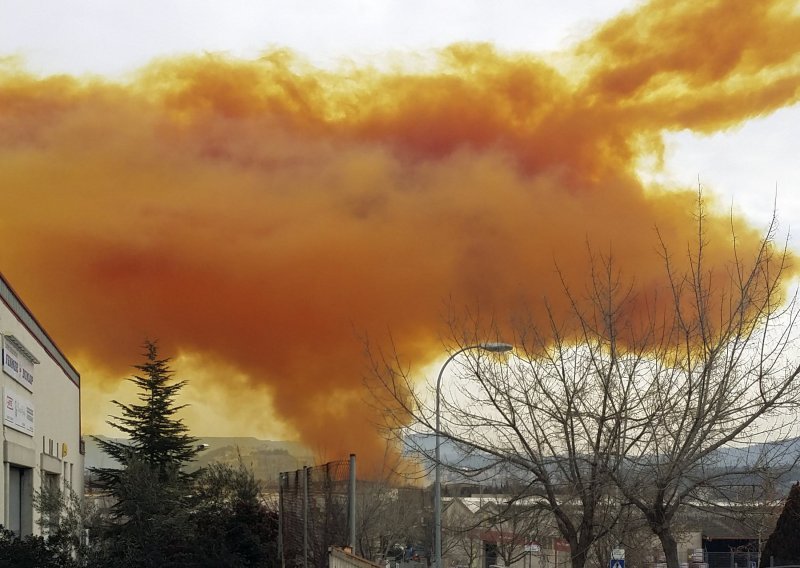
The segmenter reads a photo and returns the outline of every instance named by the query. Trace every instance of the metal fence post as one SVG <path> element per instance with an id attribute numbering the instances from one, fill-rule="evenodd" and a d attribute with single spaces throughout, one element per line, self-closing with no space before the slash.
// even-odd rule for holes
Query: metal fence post
<path id="1" fill-rule="evenodd" d="M 309 470 L 308 466 L 304 466 L 303 471 L 303 564 L 304 568 L 308 568 L 308 526 L 309 506 L 308 483 L 308 478 Z"/>
<path id="2" fill-rule="evenodd" d="M 349 485 L 348 489 L 349 497 L 349 540 L 352 554 L 356 554 L 356 454 L 350 454 L 349 475 Z"/>
<path id="3" fill-rule="evenodd" d="M 283 496 L 284 490 L 284 473 L 279 473 L 279 493 L 278 530 L 279 534 L 278 537 L 278 550 L 281 566 L 281 568 L 285 568 L 284 539 L 284 500 Z"/>

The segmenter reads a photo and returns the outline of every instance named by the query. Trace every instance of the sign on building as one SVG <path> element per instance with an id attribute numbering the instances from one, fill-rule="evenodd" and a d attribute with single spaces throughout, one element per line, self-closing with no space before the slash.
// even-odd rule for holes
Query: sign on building
<path id="1" fill-rule="evenodd" d="M 4 395 L 3 422 L 5 426 L 16 430 L 31 436 L 34 434 L 34 410 L 33 403 L 27 399 L 14 394 L 10 392 L 6 389 Z"/>
<path id="2" fill-rule="evenodd" d="M 15 380 L 28 390 L 32 392 L 34 379 L 33 369 L 34 361 L 29 358 L 27 354 L 21 352 L 17 347 L 9 336 L 3 336 L 2 363 L 2 367 L 4 372 Z"/>

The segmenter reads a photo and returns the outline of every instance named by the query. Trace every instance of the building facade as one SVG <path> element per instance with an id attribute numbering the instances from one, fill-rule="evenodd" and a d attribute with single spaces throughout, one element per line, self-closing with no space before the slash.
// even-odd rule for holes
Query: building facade
<path id="1" fill-rule="evenodd" d="M 3 421 L 2 468 L 0 472 L 0 512 L 3 526 L 23 535 L 41 533 L 34 504 L 34 495 L 44 487 L 60 487 L 67 495 L 70 489 L 78 495 L 83 495 L 83 460 L 81 438 L 80 375 L 0 273 L 0 345 L 2 349 L 2 370 L 0 374 L 3 402 Z"/>

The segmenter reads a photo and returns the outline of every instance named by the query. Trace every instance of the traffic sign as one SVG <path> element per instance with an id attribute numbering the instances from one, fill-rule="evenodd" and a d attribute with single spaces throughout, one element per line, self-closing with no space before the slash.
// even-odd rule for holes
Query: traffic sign
<path id="1" fill-rule="evenodd" d="M 619 548 L 614 548 L 616 549 L 612 549 L 611 555 L 611 559 L 614 560 L 623 560 L 624 562 L 625 556 L 625 549 Z"/>
<path id="2" fill-rule="evenodd" d="M 610 562 L 610 568 L 625 568 L 625 563 L 624 559 L 622 560 L 618 560 L 612 559 Z"/>

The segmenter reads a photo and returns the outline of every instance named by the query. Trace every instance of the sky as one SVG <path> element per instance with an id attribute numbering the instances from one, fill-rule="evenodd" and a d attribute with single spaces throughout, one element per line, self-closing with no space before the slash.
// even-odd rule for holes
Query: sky
<path id="1" fill-rule="evenodd" d="M 0 5 L 0 54 L 22 58 L 28 70 L 38 73 L 94 74 L 122 79 L 156 58 L 207 52 L 254 59 L 269 48 L 289 48 L 318 66 L 331 67 L 346 62 L 380 64 L 390 54 L 414 54 L 460 42 L 489 42 L 501 49 L 542 54 L 566 50 L 606 20 L 641 3 L 624 0 L 568 0 L 557 2 L 542 0 L 511 0 L 500 3 L 476 0 L 454 1 L 384 1 L 348 0 L 333 2 L 312 1 L 239 0 L 229 3 L 183 0 L 164 2 L 47 1 L 4 0 Z M 791 137 L 800 130 L 800 109 L 795 105 L 732 126 L 723 132 L 696 134 L 688 130 L 665 133 L 668 151 L 666 171 L 655 173 L 645 166 L 642 171 L 658 180 L 685 185 L 703 185 L 726 197 L 727 203 L 763 224 L 772 214 L 772 201 L 762 199 L 766 191 L 777 196 L 783 219 L 800 219 L 800 199 L 794 190 L 800 183 L 800 174 Z"/>
<path id="2" fill-rule="evenodd" d="M 406 362 L 422 369 L 435 368 L 444 348 L 446 305 L 480 307 L 500 319 L 557 293 L 556 262 L 575 283 L 586 280 L 586 242 L 614 250 L 623 271 L 635 272 L 641 293 L 658 288 L 661 268 L 655 258 L 654 226 L 679 250 L 692 235 L 693 203 L 699 185 L 710 202 L 711 264 L 722 268 L 731 256 L 719 243 L 733 222 L 746 248 L 753 245 L 776 205 L 783 234 L 800 226 L 796 133 L 800 131 L 800 17 L 796 1 L 724 2 L 532 1 L 150 2 L 0 0 L 0 193 L 6 205 L 0 215 L 0 268 L 83 374 L 83 431 L 109 434 L 110 399 L 133 396 L 123 379 L 138 359 L 143 338 L 157 338 L 188 385 L 186 422 L 197 435 L 250 435 L 268 438 L 300 438 L 321 455 L 379 454 L 380 440 L 371 433 L 376 412 L 365 398 L 365 337 L 374 348 L 387 345 L 389 333 Z"/>

